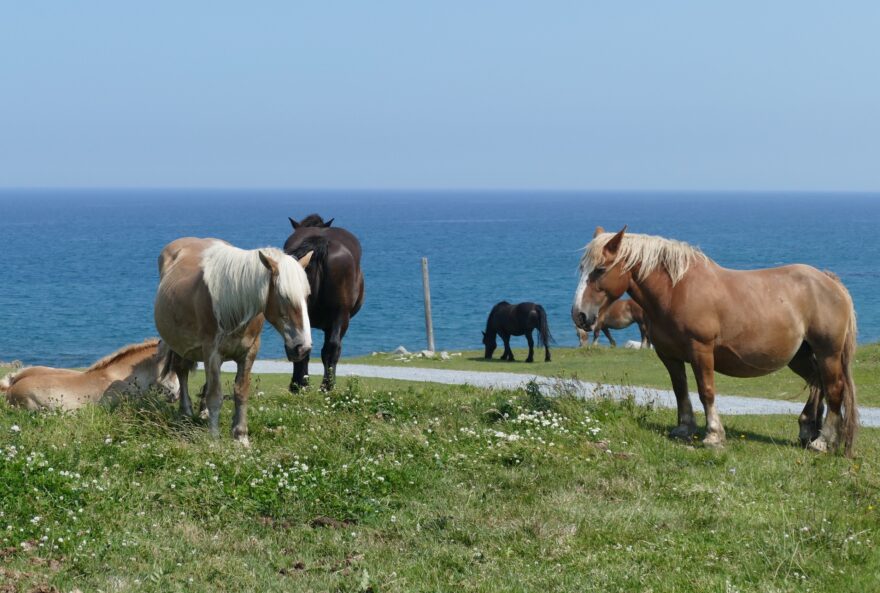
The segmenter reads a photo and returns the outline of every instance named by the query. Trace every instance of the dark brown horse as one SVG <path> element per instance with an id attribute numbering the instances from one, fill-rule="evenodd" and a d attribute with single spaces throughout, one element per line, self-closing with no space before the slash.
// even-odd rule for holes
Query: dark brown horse
<path id="1" fill-rule="evenodd" d="M 596 322 L 592 341 L 590 345 L 594 345 L 598 340 L 600 331 L 605 334 L 610 343 L 611 347 L 616 347 L 616 343 L 611 334 L 610 329 L 619 330 L 624 329 L 635 323 L 638 327 L 641 338 L 641 348 L 650 348 L 650 341 L 648 331 L 647 320 L 641 307 L 631 299 L 621 299 L 611 304 Z"/>
<path id="2" fill-rule="evenodd" d="M 851 367 L 855 350 L 856 326 L 852 297 L 836 276 L 805 265 L 791 265 L 768 269 L 740 271 L 723 268 L 692 246 L 665 238 L 621 232 L 607 233 L 600 227 L 587 247 L 580 266 L 581 277 L 572 309 L 573 321 L 589 332 L 610 304 L 626 292 L 644 309 L 650 323 L 650 335 L 656 351 L 670 375 L 678 406 L 678 424 L 671 436 L 690 438 L 696 427 L 687 387 L 686 362 L 692 366 L 707 422 L 706 445 L 722 445 L 726 436 L 715 406 L 714 372 L 739 377 L 763 376 L 787 365 L 810 385 L 810 397 L 799 420 L 801 442 L 817 451 L 836 450 L 842 436 L 847 456 L 851 454 L 859 419 Z M 828 415 L 822 423 L 821 399 L 827 399 Z"/>
<path id="3" fill-rule="evenodd" d="M 549 348 L 549 342 L 553 340 L 548 327 L 546 312 L 541 305 L 530 302 L 525 302 L 514 305 L 505 300 L 496 304 L 492 309 L 487 320 L 486 329 L 483 333 L 483 343 L 485 347 L 485 358 L 491 359 L 497 344 L 496 336 L 500 335 L 504 344 L 504 352 L 500 360 L 514 361 L 514 357 L 509 342 L 511 336 L 525 335 L 529 349 L 528 356 L 526 362 L 533 362 L 534 342 L 532 336 L 532 331 L 538 329 L 538 345 L 545 347 L 545 361 L 549 362 L 551 358 Z"/>
<path id="4" fill-rule="evenodd" d="M 325 222 L 318 214 L 311 214 L 300 222 L 290 218 L 294 231 L 284 244 L 284 251 L 298 258 L 309 252 L 314 252 L 306 272 L 312 290 L 308 299 L 308 309 L 311 326 L 324 330 L 324 342 L 321 353 L 324 370 L 322 389 L 331 389 L 334 383 L 336 366 L 341 353 L 342 341 L 351 320 L 361 308 L 364 298 L 364 278 L 360 267 L 361 247 L 357 238 L 347 230 L 340 228 L 331 228 L 334 219 Z M 308 385 L 308 368 L 309 356 L 295 364 L 289 390 L 294 392 Z"/>

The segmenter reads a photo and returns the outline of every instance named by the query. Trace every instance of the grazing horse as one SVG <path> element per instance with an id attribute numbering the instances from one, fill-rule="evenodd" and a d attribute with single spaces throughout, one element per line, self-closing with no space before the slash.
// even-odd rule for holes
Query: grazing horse
<path id="1" fill-rule="evenodd" d="M 334 218 L 326 222 L 315 213 L 298 222 L 290 217 L 294 231 L 285 242 L 283 251 L 298 258 L 310 251 L 314 253 L 306 272 L 311 288 L 308 304 L 309 315 L 312 326 L 324 330 L 324 341 L 321 353 L 324 370 L 322 389 L 331 389 L 334 383 L 337 363 L 341 354 L 342 342 L 351 320 L 361 308 L 364 298 L 364 278 L 360 267 L 361 247 L 357 238 L 347 230 L 340 228 L 330 228 Z M 295 363 L 289 390 L 294 392 L 308 385 L 308 370 L 309 356 Z"/>
<path id="2" fill-rule="evenodd" d="M 616 343 L 611 334 L 610 329 L 619 330 L 624 329 L 634 323 L 638 325 L 641 337 L 641 348 L 650 348 L 650 342 L 648 332 L 647 320 L 641 307 L 631 299 L 621 299 L 612 303 L 601 316 L 597 319 L 590 346 L 595 345 L 598 340 L 600 331 L 605 334 L 610 343 L 611 347 L 616 347 Z M 581 345 L 586 341 L 586 332 Z"/>
<path id="3" fill-rule="evenodd" d="M 548 327 L 546 312 L 541 305 L 531 302 L 525 302 L 514 305 L 505 300 L 496 304 L 492 309 L 487 319 L 486 328 L 483 332 L 483 343 L 485 347 L 485 358 L 490 360 L 497 346 L 496 335 L 500 335 L 504 344 L 504 352 L 500 360 L 514 361 L 514 357 L 509 344 L 510 336 L 516 336 L 525 335 L 529 348 L 528 356 L 526 362 L 533 363 L 534 342 L 532 336 L 532 330 L 538 329 L 538 344 L 545 348 L 545 362 L 549 362 L 551 358 L 548 344 L 553 340 Z"/>
<path id="4" fill-rule="evenodd" d="M 11 405 L 23 407 L 30 410 L 48 409 L 57 410 L 73 410 L 87 405 L 126 395 L 140 395 L 154 389 L 164 390 L 175 397 L 179 387 L 176 375 L 167 371 L 171 360 L 174 355 L 165 343 L 155 338 L 138 344 L 128 345 L 96 362 L 84 371 L 46 367 L 29 367 L 9 374 L 0 381 L 0 391 L 5 392 L 7 402 Z"/>
<path id="5" fill-rule="evenodd" d="M 682 242 L 652 236 L 626 233 L 626 227 L 616 234 L 606 232 L 599 226 L 580 263 L 580 280 L 572 309 L 574 323 L 590 332 L 607 307 L 625 292 L 643 308 L 649 320 L 651 337 L 657 354 L 669 372 L 678 407 L 678 425 L 670 435 L 689 439 L 696 427 L 688 393 L 685 363 L 691 364 L 706 417 L 707 432 L 703 443 L 720 446 L 725 440 L 725 432 L 715 406 L 715 371 L 738 378 L 763 376 L 787 365 L 810 385 L 810 397 L 800 417 L 800 441 L 816 451 L 836 450 L 842 437 L 848 457 L 852 455 L 853 442 L 858 426 L 858 411 L 851 367 L 855 350 L 856 322 L 851 296 L 835 275 L 801 264 L 749 271 L 730 270 L 719 266 L 698 249 Z M 822 425 L 822 398 L 828 401 L 828 413 Z"/>
<path id="6" fill-rule="evenodd" d="M 156 326 L 162 338 L 182 360 L 173 365 L 180 382 L 180 412 L 186 416 L 193 416 L 187 383 L 188 374 L 197 361 L 204 361 L 206 377 L 202 406 L 207 409 L 211 434 L 219 435 L 219 413 L 222 402 L 221 363 L 227 360 L 236 361 L 237 367 L 234 388 L 235 411 L 232 428 L 232 436 L 244 445 L 248 445 L 247 408 L 251 368 L 259 349 L 261 332 L 265 319 L 282 335 L 288 360 L 297 361 L 307 357 L 312 345 L 306 301 L 310 289 L 304 270 L 311 257 L 310 252 L 298 261 L 276 248 L 269 247 L 256 250 L 242 250 L 218 239 L 190 238 L 176 239 L 164 248 L 158 260 L 160 278 L 154 312 Z"/>

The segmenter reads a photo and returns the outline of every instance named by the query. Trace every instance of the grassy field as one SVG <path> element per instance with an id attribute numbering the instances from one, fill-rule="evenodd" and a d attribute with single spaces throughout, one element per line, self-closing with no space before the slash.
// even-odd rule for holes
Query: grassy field
<path id="1" fill-rule="evenodd" d="M 551 350 L 553 362 L 543 363 L 543 349 L 536 356 L 537 363 L 524 363 L 528 349 L 514 349 L 515 362 L 499 361 L 499 351 L 493 360 L 484 360 L 482 351 L 467 351 L 446 361 L 415 358 L 406 362 L 396 360 L 398 356 L 387 354 L 346 359 L 350 363 L 397 366 L 411 366 L 482 371 L 500 371 L 536 375 L 569 377 L 609 384 L 635 385 L 671 389 L 668 374 L 654 352 L 616 348 L 595 347 L 591 348 L 556 348 Z M 765 377 L 754 379 L 739 379 L 716 374 L 717 391 L 721 394 L 751 396 L 798 401 L 807 401 L 803 380 L 787 368 Z M 860 405 L 880 406 L 880 343 L 861 346 L 857 352 L 854 373 Z M 691 391 L 696 391 L 696 384 L 691 373 L 689 384 Z"/>
<path id="2" fill-rule="evenodd" d="M 349 591 L 353 592 L 482 591 L 724 591 L 876 591 L 880 585 L 880 431 L 862 429 L 855 459 L 809 453 L 795 447 L 795 417 L 726 417 L 729 444 L 721 452 L 666 439 L 674 413 L 602 400 L 585 402 L 563 397 L 548 399 L 535 391 L 491 392 L 472 388 L 385 381 L 343 380 L 335 392 L 288 395 L 286 375 L 265 375 L 254 384 L 250 420 L 252 448 L 245 451 L 228 437 L 209 440 L 201 423 L 180 421 L 171 405 L 159 400 L 85 409 L 73 414 L 36 414 L 0 407 L 0 592 L 45 591 Z M 222 423 L 228 428 L 232 405 L 226 401 Z"/>

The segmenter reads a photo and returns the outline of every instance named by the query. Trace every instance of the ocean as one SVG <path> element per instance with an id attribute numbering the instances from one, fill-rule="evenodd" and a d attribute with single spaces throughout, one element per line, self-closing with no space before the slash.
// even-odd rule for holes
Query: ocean
<path id="1" fill-rule="evenodd" d="M 314 211 L 357 234 L 363 244 L 366 304 L 353 320 L 343 345 L 343 357 L 392 350 L 400 345 L 414 351 L 426 347 L 420 264 L 422 256 L 429 259 L 435 339 L 438 350 L 478 349 L 487 312 L 499 300 L 540 302 L 547 308 L 551 330 L 559 345 L 576 346 L 577 338 L 569 316 L 581 250 L 590 239 L 597 224 L 614 231 L 627 224 L 631 231 L 662 235 L 696 244 L 722 266 L 747 269 L 801 262 L 836 272 L 852 293 L 859 318 L 860 342 L 880 341 L 880 194 L 590 192 L 352 191 L 134 190 L 4 190 L 0 192 L 0 248 L 3 278 L 0 282 L 0 360 L 59 366 L 83 366 L 122 346 L 156 334 L 151 308 L 158 280 L 156 259 L 165 243 L 182 236 L 216 236 L 241 247 L 282 246 L 291 231 L 288 216 L 299 219 Z M 283 344 L 270 326 L 266 328 L 260 358 L 284 358 Z M 634 327 L 618 333 L 618 342 L 638 338 Z M 315 354 L 318 359 L 323 333 L 315 330 Z M 523 338 L 514 338 L 515 348 L 526 345 Z"/>

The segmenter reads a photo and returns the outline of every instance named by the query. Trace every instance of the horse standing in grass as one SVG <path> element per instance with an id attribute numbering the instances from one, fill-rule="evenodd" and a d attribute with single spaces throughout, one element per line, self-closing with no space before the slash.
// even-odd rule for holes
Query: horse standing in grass
<path id="1" fill-rule="evenodd" d="M 532 336 L 532 331 L 538 329 L 538 344 L 545 348 L 545 362 L 549 362 L 551 358 L 549 344 L 553 339 L 550 333 L 545 310 L 541 305 L 530 302 L 525 302 L 514 305 L 504 300 L 496 304 L 492 309 L 488 317 L 485 330 L 483 334 L 483 343 L 485 347 L 485 359 L 491 359 L 497 344 L 496 336 L 500 335 L 504 345 L 504 352 L 500 360 L 515 361 L 509 342 L 511 336 L 525 336 L 528 343 L 529 351 L 526 362 L 533 363 L 534 342 Z"/>
<path id="2" fill-rule="evenodd" d="M 707 430 L 704 444 L 719 445 L 725 441 L 725 432 L 715 406 L 714 371 L 737 377 L 763 376 L 787 365 L 810 385 L 810 397 L 800 417 L 800 441 L 816 451 L 836 450 L 842 437 L 847 455 L 851 457 L 858 424 L 858 411 L 851 367 L 855 350 L 856 322 L 852 298 L 835 275 L 802 264 L 742 272 L 723 268 L 691 245 L 659 237 L 626 233 L 626 227 L 616 234 L 606 232 L 599 226 L 580 263 L 580 280 L 572 309 L 574 323 L 589 332 L 607 308 L 625 292 L 643 308 L 649 320 L 651 336 L 657 354 L 669 372 L 678 406 L 678 425 L 670 435 L 689 439 L 696 427 L 688 393 L 685 363 L 691 364 L 706 417 Z M 827 400 L 828 412 L 823 424 L 822 399 Z"/>
<path id="3" fill-rule="evenodd" d="M 188 374 L 198 360 L 204 362 L 206 375 L 205 396 L 201 405 L 207 409 L 211 434 L 219 435 L 219 413 L 223 398 L 220 371 L 221 363 L 229 359 L 238 363 L 234 389 L 235 410 L 232 429 L 232 436 L 243 444 L 248 445 L 247 408 L 251 368 L 259 349 L 261 330 L 266 319 L 281 334 L 288 359 L 298 361 L 308 356 L 312 344 L 306 300 L 310 289 L 304 270 L 311 257 L 311 252 L 298 261 L 276 248 L 242 250 L 218 239 L 181 238 L 167 245 L 159 257 L 160 281 L 156 297 L 154 315 L 157 328 L 162 338 L 181 358 L 172 365 L 180 382 L 180 411 L 185 416 L 193 416 L 187 383 Z"/>
<path id="4" fill-rule="evenodd" d="M 311 288 L 308 304 L 309 315 L 312 326 L 324 330 L 324 341 L 321 353 L 324 371 L 321 389 L 331 389 L 335 380 L 336 367 L 341 354 L 342 342 L 351 320 L 361 308 L 364 298 L 364 278 L 360 267 L 361 247 L 357 238 L 347 230 L 340 228 L 330 228 L 334 219 L 325 222 L 315 213 L 298 222 L 290 217 L 294 231 L 284 244 L 284 251 L 298 258 L 308 252 L 314 252 L 306 272 Z M 309 356 L 295 363 L 290 388 L 294 392 L 308 385 L 308 370 Z"/>
<path id="5" fill-rule="evenodd" d="M 138 344 L 128 345 L 96 362 L 84 371 L 46 367 L 28 367 L 7 375 L 0 382 L 0 391 L 5 392 L 8 404 L 32 410 L 46 409 L 73 410 L 89 404 L 127 395 L 140 395 L 154 389 L 165 391 L 175 397 L 179 387 L 176 375 L 167 371 L 173 354 L 166 344 L 155 338 Z"/>
<path id="6" fill-rule="evenodd" d="M 650 348 L 650 341 L 648 331 L 647 320 L 641 307 L 631 299 L 621 299 L 612 303 L 597 320 L 590 345 L 595 345 L 598 340 L 600 331 L 605 334 L 610 343 L 611 347 L 616 347 L 616 343 L 611 334 L 610 329 L 619 330 L 624 329 L 636 322 L 640 332 L 641 340 L 641 348 Z M 581 345 L 583 346 L 588 334 L 585 333 Z"/>

